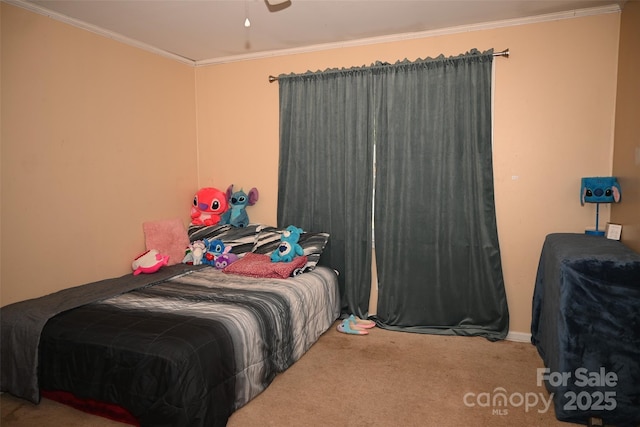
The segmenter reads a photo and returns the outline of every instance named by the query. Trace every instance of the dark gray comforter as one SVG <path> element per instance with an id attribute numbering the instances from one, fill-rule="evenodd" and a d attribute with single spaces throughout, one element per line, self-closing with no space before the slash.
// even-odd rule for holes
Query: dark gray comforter
<path id="1" fill-rule="evenodd" d="M 28 400 L 34 403 L 39 403 L 40 397 L 37 374 L 38 362 L 38 348 L 41 331 L 48 320 L 55 315 L 74 308 L 143 287 L 198 268 L 184 264 L 180 264 L 164 268 L 151 275 L 129 275 L 104 280 L 67 289 L 45 296 L 5 306 L 0 309 L 1 328 L 0 343 L 0 390 Z"/>

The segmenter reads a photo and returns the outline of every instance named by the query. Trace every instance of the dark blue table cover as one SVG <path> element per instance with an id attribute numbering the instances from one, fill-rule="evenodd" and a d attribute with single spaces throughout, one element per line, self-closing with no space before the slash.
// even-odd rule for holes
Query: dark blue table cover
<path id="1" fill-rule="evenodd" d="M 553 394 L 556 416 L 559 420 L 586 424 L 590 416 L 602 418 L 606 424 L 620 426 L 640 426 L 640 255 L 619 242 L 604 237 L 581 234 L 549 234 L 544 243 L 538 268 L 533 299 L 531 332 L 532 340 L 549 371 L 551 381 L 545 381 L 546 388 Z M 567 380 L 560 380 L 562 374 Z"/>

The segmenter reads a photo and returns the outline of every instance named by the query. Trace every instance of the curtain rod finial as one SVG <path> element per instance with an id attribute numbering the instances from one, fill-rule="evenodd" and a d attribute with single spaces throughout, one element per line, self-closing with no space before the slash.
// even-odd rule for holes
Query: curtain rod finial
<path id="1" fill-rule="evenodd" d="M 272 83 L 278 80 L 278 78 L 271 75 L 269 75 L 268 79 L 269 83 Z"/>

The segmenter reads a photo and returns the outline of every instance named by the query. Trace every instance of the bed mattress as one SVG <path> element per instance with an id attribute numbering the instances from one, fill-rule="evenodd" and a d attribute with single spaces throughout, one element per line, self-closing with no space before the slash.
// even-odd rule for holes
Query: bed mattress
<path id="1" fill-rule="evenodd" d="M 117 405 L 129 411 L 143 426 L 224 426 L 231 414 L 265 389 L 276 375 L 289 367 L 302 356 L 339 315 L 339 297 L 336 272 L 323 266 L 289 279 L 253 278 L 230 274 L 208 267 L 186 272 L 56 314 L 48 320 L 42 330 L 38 350 L 38 381 L 41 389 L 67 391 L 82 399 L 92 399 Z"/>

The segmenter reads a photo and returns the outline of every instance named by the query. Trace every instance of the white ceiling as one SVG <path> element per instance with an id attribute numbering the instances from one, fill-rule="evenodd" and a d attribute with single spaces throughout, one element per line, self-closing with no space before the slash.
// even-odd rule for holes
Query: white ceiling
<path id="1" fill-rule="evenodd" d="M 620 10 L 626 0 L 338 0 L 291 0 L 288 7 L 276 11 L 264 0 L 5 0 L 10 3 L 95 32 L 195 65 L 230 61 L 285 53 L 303 49 L 320 49 L 325 47 L 393 38 L 397 39 L 446 31 L 465 30 L 493 25 L 506 25 L 528 19 L 549 18 Z M 247 16 L 251 23 L 249 29 L 243 25 Z"/>

